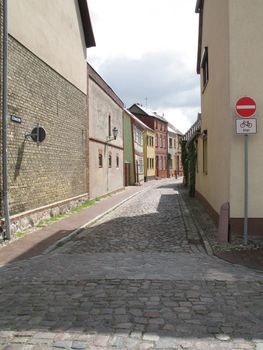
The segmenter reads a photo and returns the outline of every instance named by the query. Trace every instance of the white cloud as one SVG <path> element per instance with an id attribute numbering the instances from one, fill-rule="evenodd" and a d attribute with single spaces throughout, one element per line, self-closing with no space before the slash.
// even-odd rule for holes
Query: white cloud
<path id="1" fill-rule="evenodd" d="M 123 100 L 127 105 L 143 101 L 148 97 L 149 103 L 154 109 L 164 113 L 168 110 L 171 115 L 176 115 L 177 128 L 187 129 L 190 122 L 194 120 L 199 109 L 199 82 L 195 72 L 197 45 L 198 17 L 194 12 L 196 0 L 89 0 L 89 7 L 97 46 L 88 50 L 88 60 Z"/>

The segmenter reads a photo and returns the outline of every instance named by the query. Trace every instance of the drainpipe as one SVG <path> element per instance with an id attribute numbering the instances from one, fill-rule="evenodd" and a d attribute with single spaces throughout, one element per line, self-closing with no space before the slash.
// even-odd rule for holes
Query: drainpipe
<path id="1" fill-rule="evenodd" d="M 8 9 L 7 0 L 3 0 L 3 93 L 2 100 L 3 98 L 2 115 L 2 161 L 3 174 L 2 172 L 3 180 L 3 209 L 4 223 L 4 227 L 3 238 L 9 240 L 10 238 L 10 219 L 9 215 L 8 194 L 8 172 L 7 149 L 7 134 L 8 102 Z"/>

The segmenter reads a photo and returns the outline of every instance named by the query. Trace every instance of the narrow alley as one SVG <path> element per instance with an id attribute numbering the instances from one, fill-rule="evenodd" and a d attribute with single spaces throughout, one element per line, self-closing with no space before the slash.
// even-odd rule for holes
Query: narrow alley
<path id="1" fill-rule="evenodd" d="M 231 264 L 207 254 L 190 212 L 180 193 L 181 183 L 177 180 L 161 180 L 148 187 L 143 191 L 50 253 L 10 264 L 0 268 L 0 350 L 93 349 L 145 349 L 230 349 L 263 350 L 263 273 L 240 266 Z"/>

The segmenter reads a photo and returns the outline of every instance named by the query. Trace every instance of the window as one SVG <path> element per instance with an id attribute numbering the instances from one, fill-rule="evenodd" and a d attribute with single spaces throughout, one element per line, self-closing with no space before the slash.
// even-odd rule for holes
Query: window
<path id="1" fill-rule="evenodd" d="M 173 139 L 171 138 L 169 138 L 169 148 L 172 148 L 173 146 L 173 141 L 172 143 Z"/>
<path id="2" fill-rule="evenodd" d="M 138 131 L 138 144 L 141 145 L 143 144 L 142 137 L 142 132 L 139 128 Z"/>
<path id="3" fill-rule="evenodd" d="M 102 153 L 99 153 L 98 159 L 99 163 L 99 168 L 102 168 L 103 166 L 103 158 Z"/>
<path id="4" fill-rule="evenodd" d="M 156 147 L 158 147 L 158 134 L 156 134 Z"/>
<path id="5" fill-rule="evenodd" d="M 148 141 L 148 146 L 154 147 L 153 146 L 153 137 L 151 136 L 147 136 L 149 143 Z"/>
<path id="6" fill-rule="evenodd" d="M 164 169 L 163 168 L 163 157 L 161 155 L 160 159 L 161 157 L 160 161 L 161 159 L 160 166 L 160 170 Z"/>
<path id="7" fill-rule="evenodd" d="M 208 166 L 207 162 L 208 164 L 207 153 L 207 130 L 204 130 L 205 137 L 204 135 L 203 140 L 203 173 L 207 175 L 208 171 Z"/>
<path id="8" fill-rule="evenodd" d="M 160 146 L 162 149 L 163 145 L 163 139 L 161 134 L 160 136 Z"/>
<path id="9" fill-rule="evenodd" d="M 176 142 L 176 137 L 174 140 L 174 148 L 177 148 L 176 145 L 177 147 Z"/>
<path id="10" fill-rule="evenodd" d="M 147 136 L 147 145 L 152 147 L 153 145 L 153 137 L 151 136 Z"/>
<path id="11" fill-rule="evenodd" d="M 119 155 L 116 155 L 116 167 L 119 168 Z"/>
<path id="12" fill-rule="evenodd" d="M 208 56 L 208 47 L 205 47 L 203 53 L 201 61 L 202 76 L 202 80 L 203 90 L 204 91 L 208 83 L 209 77 L 209 73 Z"/>
<path id="13" fill-rule="evenodd" d="M 111 115 L 109 115 L 108 118 L 108 137 L 111 137 Z"/>
<path id="14" fill-rule="evenodd" d="M 109 162 L 108 167 L 111 168 L 112 166 L 112 157 L 111 153 L 109 153 L 108 162 Z"/>

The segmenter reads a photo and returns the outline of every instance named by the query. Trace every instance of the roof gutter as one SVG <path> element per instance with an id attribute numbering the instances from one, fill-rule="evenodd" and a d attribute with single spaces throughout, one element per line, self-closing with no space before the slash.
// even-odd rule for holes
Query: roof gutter
<path id="1" fill-rule="evenodd" d="M 199 28 L 198 39 L 198 43 L 197 62 L 197 66 L 196 68 L 197 74 L 200 74 L 201 54 L 202 42 L 203 20 L 203 12 L 204 0 L 197 0 L 195 11 L 195 13 L 198 13 L 199 15 Z"/>
<path id="2" fill-rule="evenodd" d="M 89 11 L 88 7 L 87 0 L 78 0 L 78 3 L 81 17 L 84 34 L 86 47 L 87 48 L 91 47 L 96 46 L 95 40 L 92 27 Z"/>
<path id="3" fill-rule="evenodd" d="M 197 0 L 195 9 L 195 13 L 200 13 L 200 8 L 201 0 Z"/>

